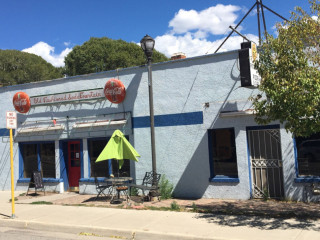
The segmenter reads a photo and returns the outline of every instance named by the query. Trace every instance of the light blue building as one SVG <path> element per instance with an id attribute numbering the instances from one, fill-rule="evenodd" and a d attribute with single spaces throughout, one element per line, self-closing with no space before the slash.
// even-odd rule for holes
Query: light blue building
<path id="1" fill-rule="evenodd" d="M 320 152 L 318 136 L 308 139 L 293 139 L 291 133 L 287 133 L 279 123 L 273 123 L 267 126 L 260 126 L 255 122 L 251 104 L 248 98 L 258 93 L 256 88 L 241 87 L 239 56 L 239 50 L 154 64 L 152 65 L 157 171 L 166 177 L 174 186 L 174 195 L 178 197 L 193 198 L 247 199 L 255 197 L 260 198 L 265 194 L 275 198 L 318 201 L 320 198 L 312 188 L 312 183 L 320 182 L 320 154 L 311 157 L 307 154 Z M 12 101 L 14 95 L 18 92 L 26 92 L 31 100 L 31 108 L 26 114 L 17 113 L 18 127 L 14 132 L 14 166 L 15 186 L 16 190 L 27 190 L 32 171 L 41 170 L 47 191 L 63 192 L 78 187 L 81 194 L 95 193 L 94 176 L 95 172 L 99 177 L 107 177 L 118 169 L 115 162 L 107 161 L 95 165 L 94 161 L 102 150 L 115 129 L 120 129 L 141 156 L 138 162 L 126 161 L 122 171 L 126 171 L 135 179 L 142 179 L 145 173 L 152 170 L 148 89 L 148 77 L 146 65 L 130 68 L 13 86 L 0 87 L 1 106 L 0 115 L 0 190 L 10 190 L 10 167 L 9 132 L 6 128 L 6 112 L 15 110 Z M 118 104 L 110 102 L 103 94 L 103 88 L 109 79 L 118 79 L 125 85 L 126 93 L 124 101 Z"/>

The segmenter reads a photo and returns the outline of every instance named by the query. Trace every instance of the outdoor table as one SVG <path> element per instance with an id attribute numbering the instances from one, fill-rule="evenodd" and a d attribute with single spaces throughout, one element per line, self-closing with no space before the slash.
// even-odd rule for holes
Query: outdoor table
<path id="1" fill-rule="evenodd" d="M 112 178 L 106 178 L 105 181 L 111 183 L 112 187 L 112 197 L 110 202 L 113 203 L 121 203 L 122 201 L 120 198 L 120 192 L 123 191 L 124 191 L 128 200 L 129 196 L 129 192 L 128 183 L 134 179 L 131 177 L 114 177 Z M 126 187 L 126 189 L 125 189 L 121 187 Z M 113 198 L 116 196 L 116 199 Z"/>

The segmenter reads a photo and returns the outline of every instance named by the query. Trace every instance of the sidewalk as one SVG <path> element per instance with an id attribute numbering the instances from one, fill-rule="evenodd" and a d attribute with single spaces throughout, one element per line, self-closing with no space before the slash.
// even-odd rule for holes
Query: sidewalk
<path id="1" fill-rule="evenodd" d="M 169 211 L 126 209 L 120 209 L 115 207 L 101 206 L 92 207 L 78 206 L 70 206 L 58 205 L 69 199 L 76 199 L 84 196 L 88 198 L 91 196 L 79 195 L 74 193 L 54 194 L 30 199 L 18 200 L 15 205 L 15 219 L 11 219 L 11 203 L 7 201 L 12 197 L 10 191 L 4 191 L 0 193 L 0 222 L 1 226 L 13 227 L 74 233 L 92 233 L 103 236 L 124 239 L 228 239 L 270 239 L 274 240 L 279 239 L 306 239 L 310 240 L 315 239 L 320 239 L 320 220 L 305 219 L 305 218 L 298 219 L 264 218 L 260 216 L 232 215 L 209 213 L 177 212 Z M 29 204 L 38 201 L 51 202 L 56 204 L 48 205 Z M 316 212 L 319 210 L 318 205 L 311 205 Z M 190 200 L 187 205 L 195 205 L 196 201 Z M 92 202 L 87 199 L 85 203 L 90 206 Z M 168 204 L 164 200 L 157 204 Z M 22 192 L 18 192 L 14 195 L 18 196 Z M 207 204 L 213 201 L 211 198 Z M 229 206 L 233 206 L 231 200 Z M 225 205 L 227 201 L 223 201 Z"/>

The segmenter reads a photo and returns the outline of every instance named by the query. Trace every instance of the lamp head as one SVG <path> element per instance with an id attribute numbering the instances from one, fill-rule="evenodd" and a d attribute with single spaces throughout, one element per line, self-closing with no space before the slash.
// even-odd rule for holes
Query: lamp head
<path id="1" fill-rule="evenodd" d="M 141 43 L 141 48 L 142 48 L 148 60 L 151 60 L 155 43 L 154 39 L 148 35 L 146 35 L 142 40 L 141 38 L 140 45 Z"/>

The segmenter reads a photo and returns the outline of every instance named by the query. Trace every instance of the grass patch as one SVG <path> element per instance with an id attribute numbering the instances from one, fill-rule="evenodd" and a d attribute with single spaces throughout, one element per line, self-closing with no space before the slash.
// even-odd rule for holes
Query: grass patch
<path id="1" fill-rule="evenodd" d="M 93 236 L 98 237 L 102 237 L 104 236 L 100 235 L 94 233 L 80 232 L 79 235 L 84 236 Z"/>
<path id="2" fill-rule="evenodd" d="M 151 206 L 147 206 L 143 208 L 147 210 L 151 210 L 166 211 L 171 211 L 172 209 L 168 207 L 157 207 Z"/>
<path id="3" fill-rule="evenodd" d="M 198 208 L 196 204 L 195 203 L 194 201 L 191 207 L 193 212 L 198 212 L 199 209 Z"/>
<path id="4" fill-rule="evenodd" d="M 180 207 L 180 206 L 174 201 L 172 202 L 170 207 L 161 207 L 149 206 L 145 206 L 145 207 L 141 209 L 143 210 L 151 210 L 166 211 L 184 211 L 185 209 Z"/>
<path id="5" fill-rule="evenodd" d="M 84 204 L 81 203 L 77 204 L 62 204 L 62 206 L 69 206 L 84 207 L 105 207 L 103 206 L 96 205 L 92 204 Z"/>
<path id="6" fill-rule="evenodd" d="M 42 201 L 37 201 L 35 202 L 30 203 L 33 204 L 37 204 L 42 205 L 40 204 L 47 205 L 52 205 L 53 203 L 52 202 Z"/>

